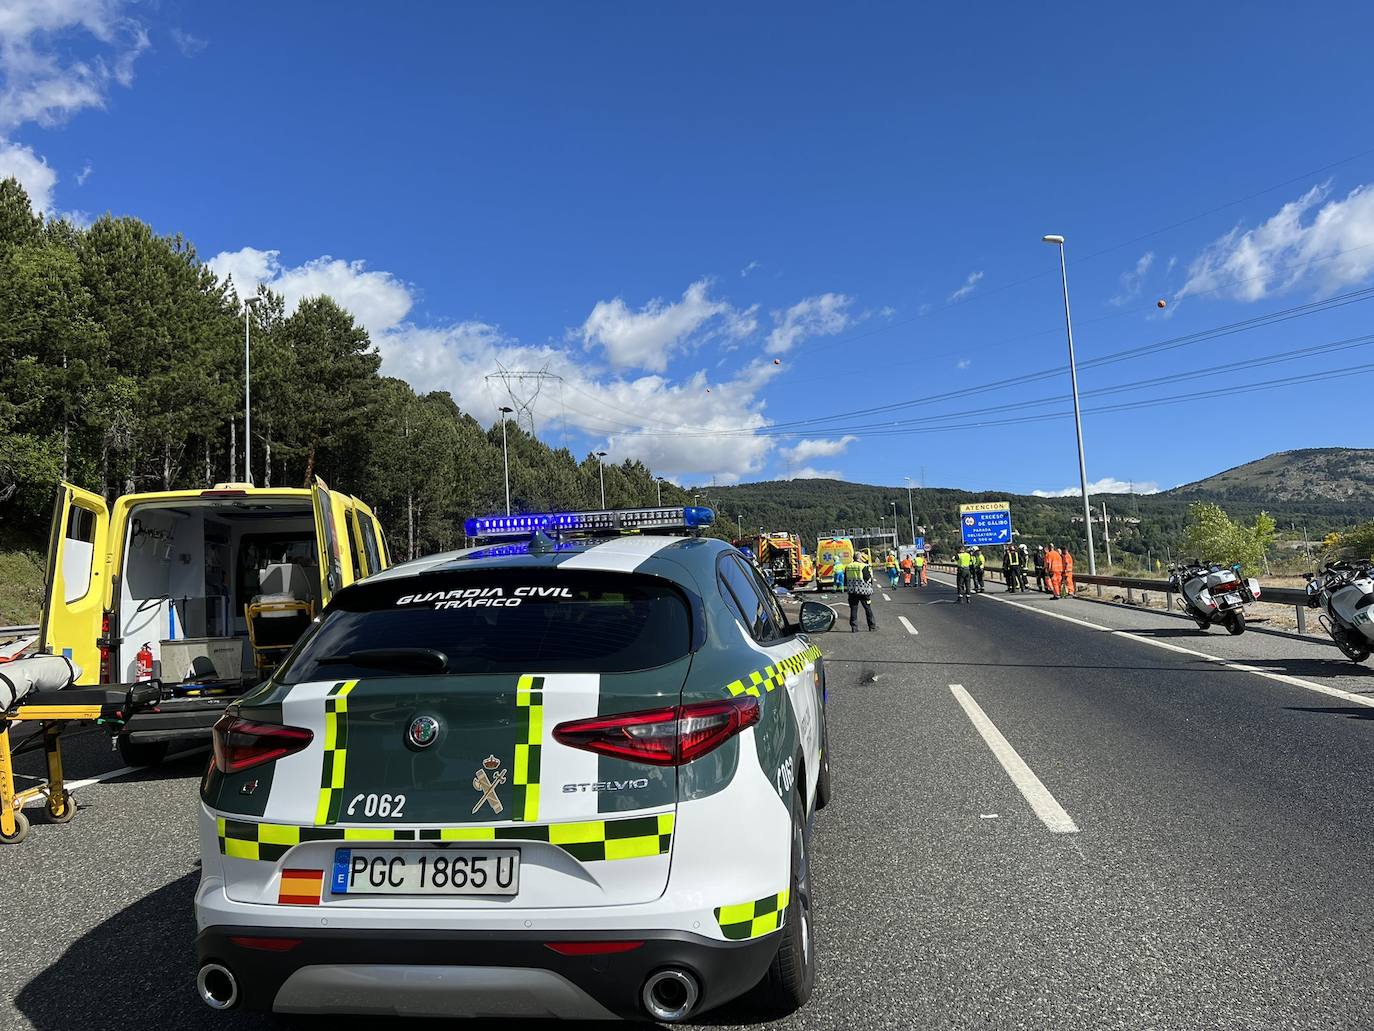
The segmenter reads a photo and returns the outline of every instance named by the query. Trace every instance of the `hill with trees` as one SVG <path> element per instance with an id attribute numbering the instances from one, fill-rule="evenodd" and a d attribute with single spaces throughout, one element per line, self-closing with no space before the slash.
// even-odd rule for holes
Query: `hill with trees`
<path id="1" fill-rule="evenodd" d="M 985 501 L 1009 501 L 1019 539 L 1031 544 L 1066 543 L 1079 552 L 1086 547 L 1080 497 L 1047 498 L 996 492 L 970 492 L 940 488 L 913 489 L 909 510 L 907 488 L 849 483 L 826 479 L 803 479 L 700 489 L 701 498 L 715 506 L 732 532 L 742 524 L 746 531 L 787 529 L 798 532 L 812 549 L 818 536 L 837 528 L 892 526 L 894 502 L 901 540 L 909 540 L 911 521 L 926 528 L 926 538 L 941 554 L 948 554 L 959 545 L 958 514 L 960 504 Z M 1205 492 L 1170 492 L 1155 494 L 1093 495 L 1095 537 L 1100 554 L 1105 551 L 1102 544 L 1101 506 L 1105 501 L 1115 560 L 1144 566 L 1148 560 L 1178 553 L 1185 545 L 1190 503 L 1214 498 Z M 1280 536 L 1308 534 L 1317 542 L 1327 534 L 1374 518 L 1374 492 L 1365 492 L 1347 500 L 1330 500 L 1319 490 L 1307 497 L 1291 501 L 1273 497 L 1220 499 L 1229 516 L 1251 522 L 1264 510 L 1277 522 Z M 988 469 L 988 479 L 996 479 L 997 470 Z"/>

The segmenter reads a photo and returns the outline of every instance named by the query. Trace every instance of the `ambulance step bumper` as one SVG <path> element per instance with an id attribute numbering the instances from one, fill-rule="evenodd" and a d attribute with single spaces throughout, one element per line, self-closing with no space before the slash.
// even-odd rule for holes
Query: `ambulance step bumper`
<path id="1" fill-rule="evenodd" d="M 683 932 L 512 933 L 350 929 L 211 926 L 197 936 L 198 967 L 215 962 L 231 971 L 239 989 L 239 1004 L 251 1009 L 288 1013 L 600 1019 L 645 1017 L 640 990 L 650 975 L 667 967 L 693 974 L 702 989 L 694 1013 L 723 1004 L 749 990 L 763 978 L 779 946 L 777 933 L 746 942 L 722 942 Z M 594 952 L 584 947 L 594 942 L 642 942 L 626 951 Z"/>

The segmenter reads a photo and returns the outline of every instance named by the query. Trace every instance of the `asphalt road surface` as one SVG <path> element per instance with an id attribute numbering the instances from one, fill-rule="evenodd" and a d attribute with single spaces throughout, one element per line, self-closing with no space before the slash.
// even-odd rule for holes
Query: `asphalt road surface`
<path id="1" fill-rule="evenodd" d="M 834 801 L 816 820 L 813 845 L 819 973 L 811 1005 L 775 1027 L 800 1029 L 939 1028 L 1374 1028 L 1374 899 L 1369 886 L 1374 863 L 1374 668 L 1350 665 L 1335 649 L 1279 634 L 1202 635 L 1178 617 L 1034 595 L 1003 595 L 1000 584 L 963 606 L 937 581 L 924 591 L 904 587 L 874 599 L 881 630 L 850 635 L 843 621 L 820 641 L 827 658 Z M 194 996 L 191 900 L 196 880 L 195 783 L 207 759 L 203 751 L 150 773 L 85 786 L 75 823 L 35 827 L 27 843 L 0 851 L 6 932 L 0 939 L 0 1026 L 37 1029 L 378 1027 L 377 1021 L 304 1021 L 207 1011 Z M 82 779 L 119 767 L 101 738 L 87 733 L 68 743 L 69 775 Z M 701 1027 L 745 1026 L 751 1013 L 739 1006 L 701 1017 Z"/>

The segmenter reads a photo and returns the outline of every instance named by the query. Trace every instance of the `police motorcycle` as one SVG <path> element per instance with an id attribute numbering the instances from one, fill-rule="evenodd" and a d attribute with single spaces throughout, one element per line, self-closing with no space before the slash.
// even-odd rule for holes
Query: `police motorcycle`
<path id="1" fill-rule="evenodd" d="M 1354 662 L 1361 662 L 1369 658 L 1374 648 L 1374 562 L 1354 563 L 1337 561 L 1328 563 L 1319 574 L 1305 574 L 1309 607 L 1323 610 L 1318 619 L 1341 651 Z"/>
<path id="2" fill-rule="evenodd" d="M 1185 610 L 1203 631 L 1215 624 L 1223 624 L 1231 635 L 1240 635 L 1245 629 L 1244 606 L 1260 598 L 1260 586 L 1255 578 L 1241 578 L 1237 568 L 1227 568 L 1194 560 L 1169 567 L 1169 579 L 1170 589 L 1179 593 Z"/>

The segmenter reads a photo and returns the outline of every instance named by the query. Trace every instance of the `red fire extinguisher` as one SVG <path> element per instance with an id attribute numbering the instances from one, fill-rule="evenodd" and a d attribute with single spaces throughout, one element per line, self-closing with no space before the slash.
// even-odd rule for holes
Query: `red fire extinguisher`
<path id="1" fill-rule="evenodd" d="M 153 676 L 153 653 L 149 642 L 145 642 L 137 653 L 136 660 L 136 680 L 140 682 L 151 680 Z"/>

